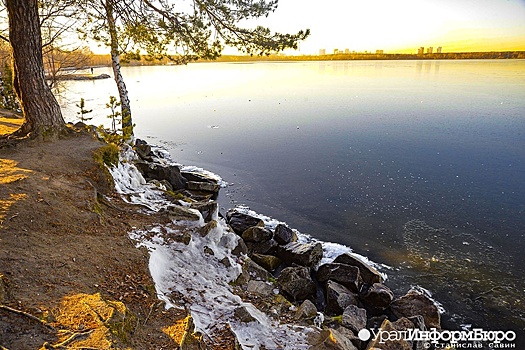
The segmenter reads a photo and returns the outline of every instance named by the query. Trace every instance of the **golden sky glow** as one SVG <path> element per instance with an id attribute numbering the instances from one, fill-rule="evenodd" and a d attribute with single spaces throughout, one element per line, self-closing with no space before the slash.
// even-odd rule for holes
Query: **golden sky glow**
<path id="1" fill-rule="evenodd" d="M 280 0 L 278 10 L 262 23 L 276 30 L 292 32 L 299 29 L 310 28 L 312 32 L 311 37 L 301 44 L 301 53 L 312 54 L 324 48 L 328 54 L 335 49 L 348 49 L 352 51 L 374 51 L 381 48 L 387 52 L 416 52 L 418 47 L 423 46 L 443 47 L 443 52 L 525 50 L 525 0 L 362 0 L 326 0 L 321 2 L 316 0 Z"/>

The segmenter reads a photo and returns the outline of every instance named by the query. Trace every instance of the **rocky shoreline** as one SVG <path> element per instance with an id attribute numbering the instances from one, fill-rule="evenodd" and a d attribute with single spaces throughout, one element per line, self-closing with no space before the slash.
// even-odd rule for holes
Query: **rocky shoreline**
<path id="1" fill-rule="evenodd" d="M 235 233 L 237 242 L 231 252 L 232 257 L 224 257 L 220 262 L 229 267 L 232 261 L 238 262 L 243 270 L 232 284 L 235 292 L 245 300 L 257 305 L 275 319 L 303 328 L 310 349 L 427 349 L 436 346 L 428 340 L 408 340 L 401 337 L 392 337 L 386 340 L 376 334 L 399 333 L 413 330 L 441 332 L 440 313 L 434 301 L 422 291 L 413 288 L 403 296 L 396 296 L 384 282 L 383 275 L 370 264 L 352 253 L 347 253 L 337 256 L 333 261 L 321 263 L 324 254 L 321 243 L 300 239 L 296 231 L 282 223 L 272 227 L 268 225 L 257 215 L 240 208 L 229 209 L 224 218 L 219 218 L 216 199 L 221 186 L 217 180 L 205 174 L 182 170 L 179 166 L 160 161 L 164 156 L 142 140 L 137 140 L 134 149 L 139 158 L 133 162 L 146 181 L 162 191 L 171 204 L 160 211 L 175 222 L 194 222 L 203 219 L 198 230 L 203 237 L 218 226 L 218 220 L 224 220 L 231 232 Z M 257 321 L 246 307 L 240 306 L 235 309 L 233 317 L 238 322 L 249 324 Z M 191 233 L 173 238 L 188 246 L 194 238 Z M 213 249 L 205 246 L 204 250 L 210 257 L 214 255 Z M 202 344 L 185 349 L 196 349 L 206 347 Z M 237 338 L 238 348 L 244 348 Z M 255 348 L 267 348 L 256 343 Z"/>

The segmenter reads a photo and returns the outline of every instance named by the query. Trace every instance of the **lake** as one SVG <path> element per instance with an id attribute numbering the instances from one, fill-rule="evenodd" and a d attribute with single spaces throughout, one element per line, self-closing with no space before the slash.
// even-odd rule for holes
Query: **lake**
<path id="1" fill-rule="evenodd" d="M 494 330 L 511 328 L 521 332 L 518 337 L 525 340 L 525 264 L 525 60 L 429 61 L 368 61 L 244 63 L 201 63 L 184 66 L 140 67 L 122 68 L 131 99 L 136 136 L 167 148 L 175 161 L 188 165 L 197 165 L 220 175 L 231 185 L 221 191 L 220 202 L 222 212 L 239 204 L 286 222 L 291 226 L 318 239 L 344 244 L 377 262 L 391 266 L 388 283 L 399 296 L 411 286 L 418 285 L 432 291 L 445 308 L 444 324 L 451 327 L 468 326 Z M 105 106 L 111 94 L 117 96 L 115 82 L 109 80 L 69 82 L 60 101 L 67 120 L 74 122 L 78 108 L 74 106 L 83 96 L 87 109 L 94 109 L 90 123 L 110 125 Z M 108 68 L 99 68 L 94 74 L 111 73 Z"/>

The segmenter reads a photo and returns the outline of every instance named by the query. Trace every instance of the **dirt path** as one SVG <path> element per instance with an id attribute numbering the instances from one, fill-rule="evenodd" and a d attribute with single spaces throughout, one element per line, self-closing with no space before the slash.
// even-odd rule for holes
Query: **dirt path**
<path id="1" fill-rule="evenodd" d="M 101 168 L 93 159 L 92 152 L 103 145 L 87 133 L 79 133 L 75 136 L 52 143 L 25 143 L 13 149 L 0 150 L 0 348 L 13 349 L 39 349 L 63 342 L 59 349 L 69 347 L 97 349 L 116 348 L 151 349 L 174 349 L 179 348 L 171 337 L 178 321 L 185 317 L 184 313 L 171 310 L 167 313 L 156 297 L 153 283 L 149 275 L 147 252 L 135 248 L 127 233 L 132 227 L 145 227 L 160 219 L 138 212 L 138 208 L 126 205 L 117 197 L 111 198 L 111 206 L 98 199 L 95 190 L 110 194 L 112 187 Z M 5 118 L 0 121 L 0 126 L 16 127 L 17 123 Z"/>

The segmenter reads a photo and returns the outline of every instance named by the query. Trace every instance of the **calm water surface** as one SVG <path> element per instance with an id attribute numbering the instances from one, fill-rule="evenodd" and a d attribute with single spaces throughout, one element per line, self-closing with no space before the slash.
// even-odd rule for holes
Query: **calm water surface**
<path id="1" fill-rule="evenodd" d="M 419 285 L 434 292 L 448 312 L 444 317 L 447 325 L 469 324 L 487 329 L 516 329 L 525 344 L 525 284 L 523 280 L 525 239 L 525 60 L 470 61 L 366 61 L 240 64 L 213 63 L 168 67 L 132 67 L 123 69 L 131 98 L 137 137 L 168 147 L 174 159 L 182 163 L 197 165 L 219 174 L 232 185 L 222 191 L 220 201 L 224 210 L 236 204 L 245 204 L 257 211 L 288 222 L 292 226 L 317 238 L 345 244 L 377 261 L 395 267 L 389 272 L 391 286 L 401 295 L 412 285 Z M 93 108 L 94 124 L 109 123 L 105 102 L 117 92 L 112 80 L 90 82 L 74 82 L 69 85 L 62 102 L 66 116 L 73 121 L 79 97 L 85 97 L 87 108 Z"/>

